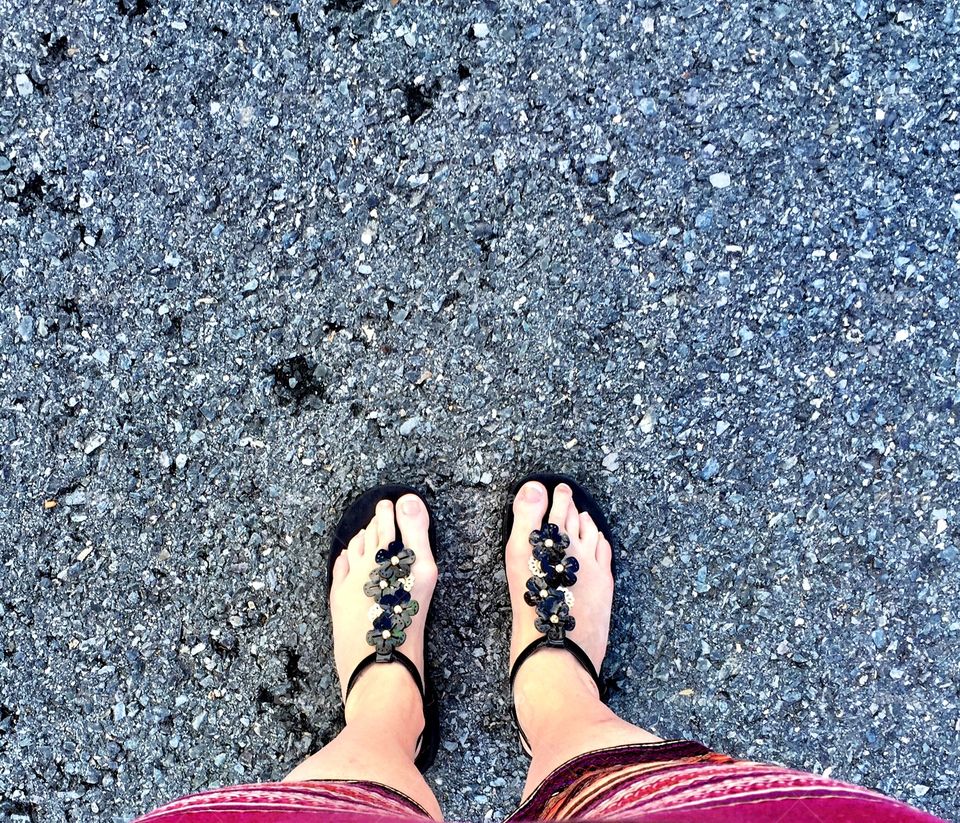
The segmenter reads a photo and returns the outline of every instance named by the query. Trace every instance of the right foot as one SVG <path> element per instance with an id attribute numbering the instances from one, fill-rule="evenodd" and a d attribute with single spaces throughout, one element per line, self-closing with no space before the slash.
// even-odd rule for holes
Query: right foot
<path id="1" fill-rule="evenodd" d="M 577 624 L 567 635 L 585 651 L 599 673 L 607 647 L 614 583 L 611 568 L 611 545 L 607 537 L 601 534 L 589 514 L 578 512 L 572 498 L 572 490 L 567 484 L 561 483 L 556 486 L 547 520 L 569 536 L 567 555 L 576 558 L 580 566 L 575 584 L 570 588 L 575 601 L 570 611 Z M 522 485 L 513 503 L 514 523 L 506 548 L 506 568 L 513 613 L 510 666 L 527 646 L 542 635 L 534 628 L 535 610 L 524 601 L 526 583 L 531 573 L 528 566 L 531 557 L 530 532 L 541 528 L 547 509 L 548 497 L 546 488 L 540 482 L 532 481 Z M 560 677 L 565 684 L 574 682 L 597 697 L 597 688 L 590 676 L 568 651 L 548 648 L 539 650 L 520 667 L 515 684 L 515 701 L 522 728 L 527 729 L 525 721 L 543 697 L 543 684 L 560 682 L 553 677 Z M 540 694 L 531 701 L 526 698 L 536 692 Z"/>

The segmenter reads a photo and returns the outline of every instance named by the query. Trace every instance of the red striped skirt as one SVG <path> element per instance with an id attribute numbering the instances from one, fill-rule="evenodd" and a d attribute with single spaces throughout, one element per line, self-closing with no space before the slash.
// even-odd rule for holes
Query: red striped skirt
<path id="1" fill-rule="evenodd" d="M 556 820 L 594 820 L 646 823 L 817 823 L 941 823 L 945 821 L 862 787 L 773 765 L 737 760 L 690 741 L 668 741 L 660 743 L 619 747 L 591 752 L 575 758 L 552 772 L 510 818 L 508 822 Z M 136 823 L 335 823 L 374 823 L 381 821 L 421 821 L 429 816 L 417 803 L 397 791 L 375 783 L 347 781 L 310 781 L 294 783 L 269 783 L 216 789 L 178 799 L 139 819 Z"/>

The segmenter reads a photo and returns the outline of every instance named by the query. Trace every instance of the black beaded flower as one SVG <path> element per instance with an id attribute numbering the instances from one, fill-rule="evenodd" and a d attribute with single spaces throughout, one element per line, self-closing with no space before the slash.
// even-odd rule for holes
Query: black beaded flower
<path id="1" fill-rule="evenodd" d="M 536 608 L 535 628 L 540 632 L 546 635 L 548 642 L 562 644 L 565 633 L 574 629 L 576 622 L 574 617 L 570 613 L 569 608 L 562 593 L 547 596 Z"/>
<path id="2" fill-rule="evenodd" d="M 532 550 L 530 565 L 531 576 L 526 583 L 525 602 L 536 609 L 535 628 L 546 636 L 550 645 L 562 645 L 565 633 L 575 628 L 575 620 L 570 614 L 570 608 L 573 603 L 572 593 L 567 590 L 576 583 L 579 564 L 576 558 L 566 556 L 565 552 L 569 545 L 569 537 L 553 524 L 548 524 L 530 534 Z"/>
<path id="3" fill-rule="evenodd" d="M 384 615 L 391 615 L 394 625 L 400 625 L 402 629 L 408 628 L 412 621 L 412 617 L 418 613 L 419 609 L 418 601 L 412 599 L 409 592 L 402 588 L 392 593 L 382 595 L 377 605 L 384 611 Z"/>
<path id="4" fill-rule="evenodd" d="M 524 594 L 524 599 L 527 604 L 532 607 L 536 607 L 544 600 L 550 596 L 550 590 L 547 582 L 543 577 L 535 576 L 528 579 L 526 586 L 527 591 Z"/>
<path id="5" fill-rule="evenodd" d="M 529 539 L 535 556 L 539 553 L 546 560 L 551 560 L 555 563 L 563 558 L 570 543 L 569 537 L 559 529 L 558 525 L 547 523 L 540 529 L 531 532 Z"/>
<path id="6" fill-rule="evenodd" d="M 573 586 L 577 580 L 576 573 L 579 569 L 579 562 L 573 557 L 565 557 L 558 562 L 552 565 L 547 565 L 542 558 L 538 558 L 543 569 L 546 582 L 550 588 L 565 587 Z"/>
<path id="7" fill-rule="evenodd" d="M 399 541 L 394 541 L 385 548 L 378 550 L 375 556 L 378 565 L 371 572 L 370 579 L 364 586 L 364 593 L 375 600 L 369 615 L 374 627 L 367 633 L 366 640 L 368 644 L 375 647 L 378 662 L 387 662 L 393 659 L 393 650 L 406 640 L 405 629 L 411 625 L 413 616 L 417 614 L 420 605 L 410 595 L 413 584 L 412 567 L 416 559 L 413 551 L 407 548 Z"/>

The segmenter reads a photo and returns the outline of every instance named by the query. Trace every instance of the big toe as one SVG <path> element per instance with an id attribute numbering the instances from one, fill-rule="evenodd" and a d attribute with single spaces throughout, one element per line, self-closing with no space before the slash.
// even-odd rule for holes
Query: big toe
<path id="1" fill-rule="evenodd" d="M 513 526 L 507 542 L 506 550 L 508 562 L 519 562 L 526 566 L 530 555 L 529 537 L 532 531 L 540 528 L 547 509 L 547 490 L 541 482 L 529 481 L 520 488 L 512 504 L 514 519 Z"/>

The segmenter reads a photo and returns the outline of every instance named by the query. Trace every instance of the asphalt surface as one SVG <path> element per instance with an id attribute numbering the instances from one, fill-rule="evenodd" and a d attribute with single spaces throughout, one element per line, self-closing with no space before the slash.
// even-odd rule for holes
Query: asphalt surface
<path id="1" fill-rule="evenodd" d="M 771 760 L 875 787 L 945 817 L 959 817 L 960 557 L 957 544 L 960 215 L 960 8 L 940 3 L 481 2 L 92 0 L 0 3 L 0 821 L 126 820 L 173 796 L 218 784 L 276 779 L 337 732 L 340 721 L 324 595 L 325 541 L 344 501 L 373 482 L 398 479 L 424 487 L 441 521 L 434 657 L 443 702 L 444 744 L 430 779 L 450 818 L 501 819 L 518 798 L 525 764 L 506 710 L 507 603 L 498 543 L 499 511 L 511 481 L 533 467 L 568 471 L 592 487 L 612 514 L 619 541 L 619 585 L 610 665 L 616 709 L 664 736 L 692 737 L 739 756 Z"/>

